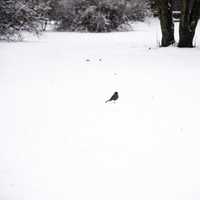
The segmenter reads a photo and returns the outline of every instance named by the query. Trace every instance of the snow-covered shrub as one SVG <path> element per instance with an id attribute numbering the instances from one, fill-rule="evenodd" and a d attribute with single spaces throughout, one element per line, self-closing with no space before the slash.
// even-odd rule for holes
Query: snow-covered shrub
<path id="1" fill-rule="evenodd" d="M 63 11 L 64 6 L 63 5 L 62 0 L 39 0 L 49 6 L 49 8 L 47 12 L 47 16 L 49 21 L 58 21 L 62 18 L 64 10 Z"/>
<path id="2" fill-rule="evenodd" d="M 151 15 L 152 14 L 151 11 L 151 4 L 152 0 L 131 0 L 127 1 L 127 3 L 125 13 L 127 17 L 128 15 L 129 20 L 134 21 L 143 21 L 145 18 L 146 17 Z"/>
<path id="3" fill-rule="evenodd" d="M 45 15 L 48 9 L 47 5 L 43 3 L 38 3 L 38 1 L 34 0 L 2 0 L 4 1 L 0 1 L 0 39 L 6 39 L 17 38 L 21 37 L 22 30 L 23 31 L 27 31 L 33 33 L 39 34 L 42 30 L 44 21 L 46 20 Z"/>
<path id="4" fill-rule="evenodd" d="M 63 12 L 58 29 L 59 30 L 81 31 L 98 32 L 109 32 L 118 29 L 122 25 L 127 23 L 131 20 L 143 20 L 149 11 L 149 4 L 144 0 L 128 0 L 130 1 L 124 0 L 63 0 Z"/>

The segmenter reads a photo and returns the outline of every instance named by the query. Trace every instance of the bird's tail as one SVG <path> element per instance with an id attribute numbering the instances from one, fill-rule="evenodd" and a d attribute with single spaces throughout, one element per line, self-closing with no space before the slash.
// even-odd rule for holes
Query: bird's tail
<path id="1" fill-rule="evenodd" d="M 107 101 L 104 102 L 107 103 L 111 100 L 107 100 Z"/>

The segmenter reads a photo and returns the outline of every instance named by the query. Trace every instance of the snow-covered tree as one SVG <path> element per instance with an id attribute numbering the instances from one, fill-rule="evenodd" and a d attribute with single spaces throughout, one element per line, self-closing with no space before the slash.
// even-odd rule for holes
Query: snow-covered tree
<path id="1" fill-rule="evenodd" d="M 0 38 L 7 39 L 13 38 L 20 37 L 22 32 L 25 31 L 38 34 L 42 31 L 43 26 L 42 26 L 45 20 L 45 16 L 48 9 L 49 9 L 47 5 L 44 3 L 39 3 L 35 0 L 2 0 L 4 1 L 0 1 Z"/>
<path id="2" fill-rule="evenodd" d="M 142 21 L 146 18 L 144 17 L 151 15 L 151 1 L 147 0 L 128 0 L 130 1 L 125 1 L 127 2 L 126 7 L 126 8 L 125 12 L 129 19 L 129 20 L 138 21 Z"/>
<path id="3" fill-rule="evenodd" d="M 124 0 L 62 0 L 63 10 L 63 14 L 61 18 L 59 29 L 64 30 L 79 31 L 102 32 L 107 32 L 111 31 L 116 30 L 122 25 L 127 23 L 132 20 L 143 20 L 148 13 L 149 15 L 149 9 L 150 7 L 146 0 L 128 0 L 130 1 Z"/>

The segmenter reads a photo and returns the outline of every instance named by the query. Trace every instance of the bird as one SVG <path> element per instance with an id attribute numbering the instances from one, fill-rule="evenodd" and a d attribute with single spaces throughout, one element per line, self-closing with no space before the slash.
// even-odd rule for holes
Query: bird
<path id="1" fill-rule="evenodd" d="M 115 102 L 119 97 L 118 92 L 114 92 L 114 93 L 109 100 L 108 100 L 104 103 L 107 103 L 111 101 Z"/>

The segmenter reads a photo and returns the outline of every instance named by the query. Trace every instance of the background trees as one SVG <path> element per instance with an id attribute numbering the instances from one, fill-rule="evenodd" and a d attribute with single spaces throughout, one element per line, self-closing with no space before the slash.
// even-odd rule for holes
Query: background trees
<path id="1" fill-rule="evenodd" d="M 131 21 L 138 20 L 143 20 L 150 12 L 150 3 L 146 0 L 128 0 L 130 1 L 124 0 L 61 0 L 61 4 L 63 8 L 60 14 L 60 19 L 58 29 L 61 30 L 79 31 L 100 32 L 108 32 L 119 29 L 122 25 L 126 24 Z"/>
<path id="2" fill-rule="evenodd" d="M 54 21 L 57 25 L 58 30 L 80 31 L 99 32 L 108 32 L 119 29 L 123 27 L 131 21 L 142 20 L 148 15 L 150 14 L 150 5 L 149 0 L 5 0 L 0 2 L 0 38 L 3 39 L 20 38 L 23 31 L 39 34 L 46 27 L 42 26 L 46 24 L 47 20 Z"/>
<path id="3" fill-rule="evenodd" d="M 176 10 L 181 6 L 181 15 L 179 33 L 180 36 L 178 46 L 181 47 L 193 47 L 193 40 L 197 24 L 200 14 L 200 0 L 181 0 L 180 2 L 171 0 L 5 0 L 0 2 L 0 38 L 7 39 L 20 37 L 22 31 L 26 31 L 38 34 L 44 29 L 44 25 L 47 20 L 51 21 L 52 20 L 56 22 L 58 30 L 80 31 L 99 32 L 108 32 L 118 30 L 123 28 L 131 21 L 141 21 L 150 14 L 150 7 L 154 10 L 154 15 L 159 14 L 162 33 L 162 37 L 161 46 L 168 46 L 174 43 L 174 26 L 172 17 L 173 3 L 175 1 Z M 158 9 L 158 14 L 156 11 L 156 6 Z"/>

